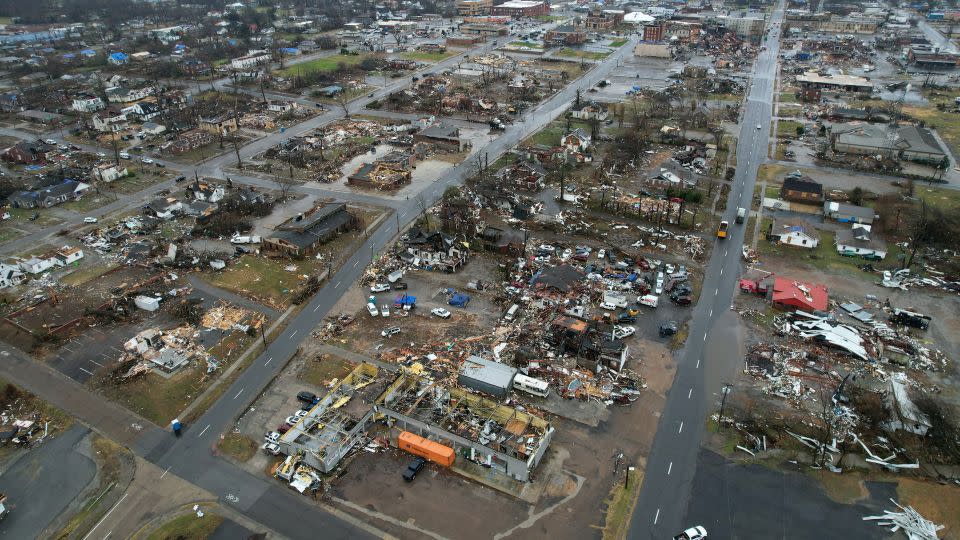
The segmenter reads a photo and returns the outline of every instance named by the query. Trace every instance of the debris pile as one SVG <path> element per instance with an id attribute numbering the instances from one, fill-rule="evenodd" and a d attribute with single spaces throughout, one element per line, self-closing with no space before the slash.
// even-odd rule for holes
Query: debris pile
<path id="1" fill-rule="evenodd" d="M 893 504 L 899 508 L 900 512 L 885 510 L 883 515 L 862 517 L 863 521 L 876 521 L 878 526 L 890 527 L 891 532 L 897 532 L 903 530 L 909 540 L 936 540 L 938 531 L 942 530 L 945 526 L 936 524 L 926 519 L 910 506 L 902 506 L 892 499 L 890 499 Z"/>

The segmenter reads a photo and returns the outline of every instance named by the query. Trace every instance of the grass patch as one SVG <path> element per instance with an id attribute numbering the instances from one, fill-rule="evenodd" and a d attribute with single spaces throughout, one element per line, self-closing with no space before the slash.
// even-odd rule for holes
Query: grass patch
<path id="1" fill-rule="evenodd" d="M 282 309 L 289 304 L 292 294 L 301 283 L 300 275 L 313 273 L 313 259 L 301 261 L 274 260 L 249 254 L 242 257 L 219 273 L 203 273 L 200 277 L 213 285 L 254 299 L 264 304 Z M 291 264 L 298 268 L 293 273 L 284 269 Z"/>
<path id="2" fill-rule="evenodd" d="M 315 72 L 323 72 L 334 71 L 342 64 L 346 66 L 355 66 L 369 56 L 366 54 L 348 55 L 340 54 L 336 54 L 326 57 L 312 60 L 291 65 L 283 70 L 279 70 L 277 74 L 283 77 L 291 77 L 306 73 Z"/>
<path id="3" fill-rule="evenodd" d="M 460 53 L 457 51 L 448 51 L 443 52 L 415 51 L 401 52 L 400 57 L 411 60 L 434 63 L 447 59 Z"/>
<path id="4" fill-rule="evenodd" d="M 918 197 L 922 198 L 930 205 L 941 209 L 945 211 L 955 211 L 960 209 L 960 191 L 956 190 L 933 187 L 926 187 L 915 185 L 915 193 Z"/>
<path id="5" fill-rule="evenodd" d="M 201 518 L 191 512 L 173 519 L 160 526 L 148 536 L 146 540 L 204 540 L 210 537 L 223 521 L 223 517 L 215 514 L 207 513 Z"/>
<path id="6" fill-rule="evenodd" d="M 607 507 L 602 534 L 603 540 L 611 540 L 625 538 L 629 525 L 631 517 L 637 502 L 644 475 L 640 470 L 627 471 L 627 485 L 622 484 L 618 481 L 611 490 L 607 500 Z"/>
<path id="7" fill-rule="evenodd" d="M 779 101 L 782 103 L 798 103 L 798 100 L 794 92 L 779 92 Z"/>
<path id="8" fill-rule="evenodd" d="M 860 474 L 853 472 L 847 472 L 839 474 L 822 469 L 820 470 L 808 470 L 807 473 L 818 480 L 829 498 L 834 501 L 841 504 L 853 504 L 867 497 L 869 493 L 864 485 L 863 480 Z"/>
<path id="9" fill-rule="evenodd" d="M 218 446 L 219 450 L 224 454 L 241 463 L 245 462 L 254 456 L 259 447 L 258 442 L 245 435 L 238 433 L 230 433 L 225 436 L 219 441 Z"/>
<path id="10" fill-rule="evenodd" d="M 5 211 L 10 213 L 11 217 L 6 223 L 14 223 L 18 222 L 27 223 L 32 223 L 37 226 L 51 226 L 63 223 L 63 220 L 52 213 L 50 209 L 40 208 L 34 209 L 12 208 L 7 208 Z M 29 221 L 30 217 L 34 215 L 34 213 L 38 214 L 38 218 L 33 221 Z"/>
<path id="11" fill-rule="evenodd" d="M 523 48 L 539 50 L 543 50 L 543 46 L 539 44 L 525 41 L 513 41 L 508 43 L 508 46 L 519 48 Z"/>
<path id="12" fill-rule="evenodd" d="M 804 128 L 803 124 L 797 121 L 791 120 L 779 120 L 777 123 L 777 131 L 776 136 L 779 138 L 793 138 L 797 136 L 797 128 Z"/>
<path id="13" fill-rule="evenodd" d="M 298 378 L 306 383 L 317 387 L 324 388 L 329 381 L 335 378 L 342 378 L 352 370 L 355 366 L 350 362 L 346 360 L 335 356 L 327 355 L 323 355 L 307 361 L 299 374 Z"/>
<path id="14" fill-rule="evenodd" d="M 611 47 L 618 48 L 626 44 L 629 40 L 627 39 L 620 38 L 618 39 L 612 40 L 609 45 Z"/>
<path id="15" fill-rule="evenodd" d="M 60 283 L 73 286 L 78 286 L 83 284 L 105 274 L 118 266 L 118 263 L 105 266 L 99 265 L 93 265 L 85 266 L 61 278 Z"/>
<path id="16" fill-rule="evenodd" d="M 8 225 L 0 226 L 0 243 L 4 243 L 24 235 L 27 232 L 20 230 Z"/>
<path id="17" fill-rule="evenodd" d="M 936 523 L 945 525 L 945 529 L 940 532 L 940 536 L 944 538 L 955 538 L 960 532 L 960 491 L 955 486 L 938 484 L 910 479 L 901 479 L 898 484 L 897 493 L 901 504 L 911 506 L 926 518 Z"/>
<path id="18" fill-rule="evenodd" d="M 34 395 L 5 380 L 0 377 L 0 407 L 9 418 L 9 422 L 20 419 L 37 420 L 34 416 L 39 416 L 40 425 L 49 421 L 49 432 L 51 436 L 55 435 L 65 430 L 73 424 L 74 419 L 66 413 Z M 0 462 L 20 449 L 12 444 L 0 445 Z M 7 427 L 3 429 L 11 429 Z"/>
<path id="19" fill-rule="evenodd" d="M 763 181 L 770 182 L 784 175 L 788 172 L 789 168 L 786 166 L 778 164 L 763 164 L 759 166 L 757 176 L 758 180 Z"/>
<path id="20" fill-rule="evenodd" d="M 105 190 L 99 194 L 95 192 L 90 192 L 83 196 L 80 200 L 71 201 L 61 205 L 62 208 L 79 213 L 86 213 L 97 209 L 114 201 L 116 197 Z"/>
<path id="21" fill-rule="evenodd" d="M 100 385 L 100 391 L 106 396 L 160 426 L 166 426 L 184 410 L 194 398 L 202 392 L 211 379 L 206 373 L 206 363 L 194 358 L 190 364 L 167 379 L 153 372 L 148 373 L 129 381 L 119 384 L 108 381 Z"/>
<path id="22" fill-rule="evenodd" d="M 586 51 L 576 50 L 564 47 L 554 54 L 560 57 L 581 59 L 582 60 L 601 60 L 607 57 L 612 52 L 606 52 Z"/>
<path id="23" fill-rule="evenodd" d="M 795 246 L 781 245 L 766 241 L 758 242 L 758 250 L 761 254 L 795 262 L 799 265 L 806 265 L 823 269 L 840 271 L 863 280 L 872 280 L 873 275 L 860 271 L 857 265 L 866 262 L 862 257 L 845 257 L 839 254 L 834 244 L 835 232 L 819 231 L 820 240 L 816 248 L 812 249 Z M 765 232 L 769 224 L 768 218 L 764 218 L 761 224 L 761 233 Z M 887 257 L 894 257 L 894 253 L 889 253 Z"/>
<path id="24" fill-rule="evenodd" d="M 769 198 L 779 198 L 780 194 L 781 186 L 779 185 L 771 184 L 766 186 L 764 194 L 764 197 Z"/>

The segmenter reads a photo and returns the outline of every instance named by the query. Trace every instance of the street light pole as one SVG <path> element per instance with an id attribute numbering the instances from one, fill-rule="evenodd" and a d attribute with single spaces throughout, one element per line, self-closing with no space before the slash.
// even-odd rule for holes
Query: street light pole
<path id="1" fill-rule="evenodd" d="M 725 404 L 725 400 L 731 389 L 731 385 L 725 382 L 721 394 L 721 404 L 718 419 L 718 433 L 722 427 L 722 421 L 724 408 Z"/>

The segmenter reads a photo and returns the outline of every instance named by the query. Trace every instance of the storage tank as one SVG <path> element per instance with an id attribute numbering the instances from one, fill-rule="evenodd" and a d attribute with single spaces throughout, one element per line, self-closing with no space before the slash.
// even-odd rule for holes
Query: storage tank
<path id="1" fill-rule="evenodd" d="M 443 466 L 448 467 L 453 463 L 455 456 L 453 448 L 441 444 L 419 436 L 411 432 L 403 431 L 398 438 L 398 447 L 403 450 L 415 455 L 422 457 L 432 462 Z"/>

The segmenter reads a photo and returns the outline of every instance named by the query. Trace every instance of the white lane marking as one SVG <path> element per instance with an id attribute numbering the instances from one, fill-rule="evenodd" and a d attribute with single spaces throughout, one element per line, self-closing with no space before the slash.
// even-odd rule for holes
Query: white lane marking
<path id="1" fill-rule="evenodd" d="M 244 390 L 242 387 L 233 398 L 234 400 L 238 398 Z"/>
<path id="2" fill-rule="evenodd" d="M 698 359 L 697 361 L 696 368 L 699 368 L 700 364 L 700 360 Z"/>
<path id="3" fill-rule="evenodd" d="M 342 282 L 343 281 L 338 281 L 335 285 L 335 289 L 340 287 L 340 286 Z"/>
<path id="4" fill-rule="evenodd" d="M 170 469 L 169 465 L 165 471 L 164 471 L 160 477 L 160 479 L 163 479 L 164 477 Z"/>
<path id="5" fill-rule="evenodd" d="M 705 342 L 707 338 L 707 334 L 705 333 L 703 337 L 703 341 Z"/>
<path id="6" fill-rule="evenodd" d="M 657 524 L 660 512 L 660 508 L 658 508 L 656 512 L 655 517 L 653 523 L 655 525 Z"/>
<path id="7" fill-rule="evenodd" d="M 90 362 L 95 364 L 101 367 L 104 365 L 94 360 L 90 359 L 89 360 Z"/>
<path id="8" fill-rule="evenodd" d="M 717 287 L 715 290 L 715 296 L 718 295 L 719 290 Z"/>
<path id="9" fill-rule="evenodd" d="M 201 432 L 198 436 L 198 438 L 202 437 L 207 430 L 209 429 L 210 425 L 209 423 Z"/>
<path id="10" fill-rule="evenodd" d="M 359 264 L 360 261 L 358 259 L 356 262 L 355 260 L 354 268 L 356 268 Z"/>
<path id="11" fill-rule="evenodd" d="M 672 469 L 672 462 L 670 462 L 668 466 L 667 473 L 668 477 L 671 473 Z"/>
<path id="12" fill-rule="evenodd" d="M 720 273 L 721 277 L 723 275 L 723 271 L 724 271 L 722 267 L 721 266 Z"/>
<path id="13" fill-rule="evenodd" d="M 92 376 L 93 375 L 94 375 L 93 373 L 81 367 L 80 370 Z"/>
<path id="14" fill-rule="evenodd" d="M 726 257 L 728 253 L 728 250 L 725 250 L 724 256 Z"/>
<path id="15" fill-rule="evenodd" d="M 82 540 L 87 540 L 93 533 L 109 516 L 123 501 L 129 493 L 125 493 L 121 498 L 101 519 L 87 534 Z"/>
<path id="16" fill-rule="evenodd" d="M 692 395 L 692 389 L 693 388 L 689 389 L 688 394 L 688 399 L 690 399 Z"/>
<path id="17" fill-rule="evenodd" d="M 682 433 L 683 423 L 681 420 L 678 431 L 678 434 Z"/>
<path id="18" fill-rule="evenodd" d="M 713 309 L 711 309 L 709 313 L 708 317 L 712 317 L 713 311 Z"/>
<path id="19" fill-rule="evenodd" d="M 403 211 L 399 214 L 399 216 L 401 219 L 405 216 L 406 212 L 405 210 Z"/>
<path id="20" fill-rule="evenodd" d="M 267 366 L 273 359 L 273 357 L 270 357 L 265 363 L 264 365 Z"/>
<path id="21" fill-rule="evenodd" d="M 296 334 L 297 334 L 298 330 L 294 330 L 290 335 L 288 339 L 293 339 Z"/>
<path id="22" fill-rule="evenodd" d="M 317 305 L 313 311 L 314 313 L 318 311 L 321 306 L 319 305 Z"/>

